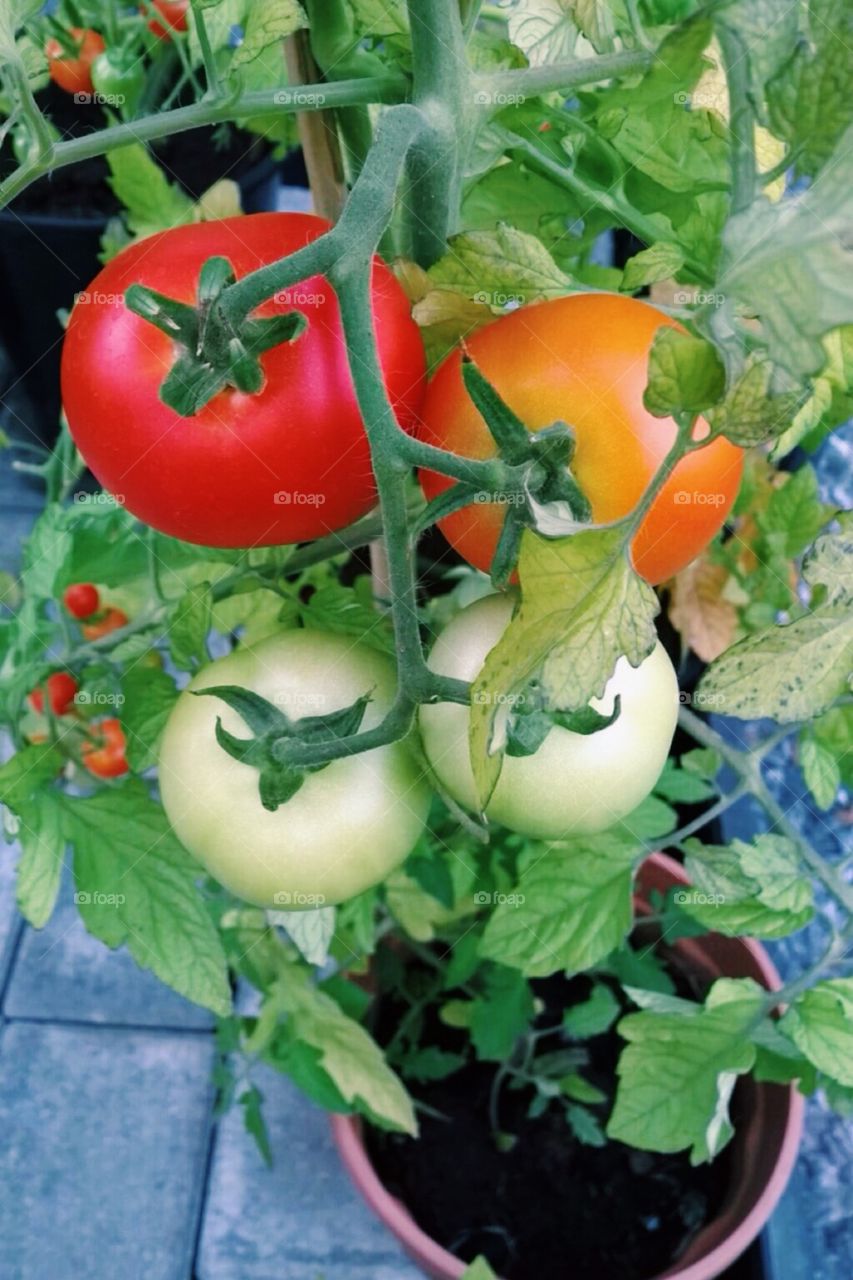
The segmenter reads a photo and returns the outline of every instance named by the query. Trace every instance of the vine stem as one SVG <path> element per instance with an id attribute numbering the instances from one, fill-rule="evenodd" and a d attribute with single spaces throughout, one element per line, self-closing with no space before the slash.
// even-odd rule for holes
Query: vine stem
<path id="1" fill-rule="evenodd" d="M 716 32 L 722 53 L 729 94 L 729 125 L 731 152 L 731 175 L 732 183 L 731 212 L 736 214 L 749 207 L 755 198 L 757 179 L 754 145 L 754 115 L 749 95 L 749 59 L 740 36 L 723 22 L 717 25 Z"/>
<path id="2" fill-rule="evenodd" d="M 734 748 L 704 720 L 686 707 L 682 707 L 679 713 L 679 723 L 696 741 L 715 750 L 738 774 L 758 800 L 776 830 L 794 844 L 803 861 L 849 915 L 853 915 L 853 886 L 849 885 L 835 867 L 824 860 L 807 839 L 798 831 L 769 790 L 761 773 L 760 760 L 752 757 L 751 753 Z"/>
<path id="3" fill-rule="evenodd" d="M 409 188 L 407 206 L 412 256 L 423 267 L 428 267 L 445 253 L 447 240 L 456 227 L 461 197 L 461 158 L 466 153 L 475 115 L 459 0 L 408 0 L 412 42 L 414 89 L 413 99 L 428 125 L 413 142 L 408 158 Z"/>
<path id="4" fill-rule="evenodd" d="M 559 164 L 545 155 L 526 139 L 518 137 L 507 153 L 523 162 L 531 171 L 536 172 L 586 202 L 589 208 L 599 207 L 605 210 L 617 223 L 633 233 L 648 245 L 667 239 L 665 233 L 658 224 L 620 198 L 618 192 L 592 186 L 570 169 Z M 697 259 L 685 257 L 685 265 L 696 279 L 706 284 L 713 284 L 714 278 Z"/>
<path id="5" fill-rule="evenodd" d="M 320 84 L 293 85 L 286 89 L 269 89 L 248 91 L 237 96 L 223 96 L 156 113 L 52 145 L 48 154 L 15 170 L 0 186 L 0 208 L 48 172 L 104 154 L 118 147 L 137 142 L 148 142 L 207 125 L 253 117 L 288 112 L 328 110 L 358 103 L 394 103 L 403 101 L 407 92 L 407 81 L 402 75 L 389 74 Z"/>

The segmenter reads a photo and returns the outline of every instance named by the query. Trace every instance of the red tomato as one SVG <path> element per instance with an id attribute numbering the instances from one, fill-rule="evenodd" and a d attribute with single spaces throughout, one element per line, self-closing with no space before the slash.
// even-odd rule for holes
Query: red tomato
<path id="1" fill-rule="evenodd" d="M 672 444 L 676 433 L 674 420 L 655 418 L 643 406 L 649 352 L 655 332 L 663 325 L 681 327 L 646 302 L 611 294 L 580 294 L 522 308 L 473 333 L 464 347 L 496 390 L 532 432 L 561 419 L 573 428 L 577 445 L 571 470 L 591 504 L 595 523 L 615 521 L 633 510 Z M 632 557 L 636 571 L 653 584 L 665 581 L 693 560 L 719 530 L 737 495 L 743 464 L 743 451 L 721 438 L 681 461 L 658 495 L 633 540 Z M 457 349 L 444 360 L 430 384 L 422 411 L 422 439 L 460 454 L 484 459 L 497 453 L 494 441 L 466 391 L 461 377 L 461 353 Z M 489 570 L 505 512 L 500 504 L 482 503 L 463 508 L 439 522 L 444 534 L 461 555 L 480 570 Z M 419 479 L 429 500 L 453 483 L 448 478 L 424 471 Z M 696 439 L 708 429 L 701 418 L 696 427 Z"/>
<path id="2" fill-rule="evenodd" d="M 51 79 L 70 94 L 93 94 L 94 88 L 91 73 L 92 64 L 105 48 L 105 42 L 100 34 L 90 29 L 71 27 L 68 34 L 79 44 L 75 55 L 67 54 L 57 39 L 52 38 L 47 41 L 45 49 Z"/>
<path id="3" fill-rule="evenodd" d="M 152 33 L 159 39 L 171 39 L 171 31 L 187 31 L 188 21 L 189 0 L 152 0 L 153 6 L 160 14 L 164 20 L 165 26 L 155 20 L 149 21 L 148 26 Z M 144 6 L 141 11 L 146 12 Z"/>
<path id="4" fill-rule="evenodd" d="M 128 772 L 129 768 L 126 758 L 126 739 L 119 720 L 115 718 L 107 718 L 92 726 L 92 731 L 95 741 L 84 743 L 81 752 L 82 761 L 87 770 L 97 777 L 108 778 L 120 776 Z"/>
<path id="5" fill-rule="evenodd" d="M 85 640 L 95 640 L 127 624 L 129 619 L 122 609 L 110 606 L 102 614 L 91 622 L 84 623 L 81 628 Z"/>
<path id="6" fill-rule="evenodd" d="M 289 310 L 303 311 L 309 325 L 296 341 L 279 345 L 260 355 L 266 383 L 257 395 L 225 388 L 194 416 L 181 416 L 162 402 L 157 392 L 176 355 L 175 345 L 164 333 L 126 309 L 122 294 L 134 280 L 186 302 L 194 302 L 200 267 L 212 254 L 228 257 L 238 277 L 307 244 L 328 229 L 329 223 L 310 214 L 262 213 L 178 227 L 129 246 L 107 265 L 73 309 L 65 338 L 62 366 L 63 402 L 73 437 L 95 475 L 133 514 L 165 533 L 202 545 L 241 547 L 306 541 L 351 523 L 370 509 L 376 496 L 368 446 L 347 363 L 336 296 L 324 277 L 315 276 L 263 304 L 256 314 L 267 317 Z M 404 428 L 413 428 L 424 390 L 424 354 L 405 294 L 389 270 L 376 258 L 373 273 L 373 315 L 380 359 L 390 399 Z"/>
<path id="7" fill-rule="evenodd" d="M 66 672 L 53 672 L 45 681 L 50 709 L 54 715 L 59 716 L 67 714 L 73 707 L 74 699 L 79 689 L 79 684 L 73 676 Z M 38 686 L 29 693 L 28 698 L 31 705 L 36 712 L 41 714 L 44 709 L 44 686 Z"/>
<path id="8" fill-rule="evenodd" d="M 76 583 L 71 585 L 63 592 L 63 601 L 69 614 L 78 619 L 86 619 L 98 611 L 100 604 L 98 589 L 91 583 Z"/>

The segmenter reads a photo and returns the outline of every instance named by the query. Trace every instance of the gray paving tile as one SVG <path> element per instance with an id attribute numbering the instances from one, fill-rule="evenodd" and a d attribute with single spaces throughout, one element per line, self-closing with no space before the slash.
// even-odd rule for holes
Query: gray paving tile
<path id="1" fill-rule="evenodd" d="M 124 948 L 114 952 L 86 932 L 74 903 L 71 877 L 66 873 L 59 903 L 50 922 L 42 931 L 26 927 L 6 995 L 4 1010 L 6 1017 L 176 1028 L 209 1028 L 213 1020 L 205 1010 L 183 999 L 147 971 L 140 968 Z"/>
<path id="2" fill-rule="evenodd" d="M 15 905 L 15 869 L 20 850 L 16 844 L 4 844 L 0 837 L 0 992 L 5 988 L 8 970 L 14 951 L 14 946 L 21 924 Z"/>
<path id="3" fill-rule="evenodd" d="M 200 1036 L 6 1023 L 0 1035 L 0 1181 L 0 1235 L 4 1280 L 188 1280 L 209 1131 L 211 1040 Z"/>
<path id="4" fill-rule="evenodd" d="M 422 1280 L 422 1273 L 407 1260 L 394 1239 L 359 1199 L 338 1159 L 325 1113 L 310 1104 L 287 1079 L 267 1069 L 257 1073 L 257 1082 L 265 1097 L 264 1106 L 275 1162 L 271 1171 L 265 1167 L 250 1137 L 243 1131 L 242 1116 L 233 1110 L 219 1123 L 196 1271 L 197 1280 Z"/>

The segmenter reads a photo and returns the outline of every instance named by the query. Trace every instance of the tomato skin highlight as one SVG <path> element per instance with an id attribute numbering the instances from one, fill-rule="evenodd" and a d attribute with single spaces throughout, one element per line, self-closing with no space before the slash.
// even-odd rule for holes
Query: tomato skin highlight
<path id="1" fill-rule="evenodd" d="M 61 716 L 69 713 L 73 708 L 74 700 L 79 689 L 78 681 L 68 672 L 53 672 L 45 681 L 50 709 L 55 716 Z M 42 686 L 38 686 L 28 694 L 28 700 L 35 711 L 40 714 L 44 712 L 44 690 Z"/>
<path id="2" fill-rule="evenodd" d="M 338 530 L 366 513 L 377 499 L 368 444 L 349 371 L 335 292 L 322 276 L 313 277 L 257 308 L 258 317 L 300 309 L 309 323 L 299 338 L 266 351 L 260 358 L 266 384 L 256 396 L 226 387 L 193 417 L 180 416 L 159 399 L 159 387 L 175 356 L 172 340 L 123 306 L 123 293 L 135 280 L 185 302 L 194 303 L 199 269 L 213 254 L 228 257 L 238 277 L 309 243 L 329 228 L 327 221 L 305 213 L 261 213 L 174 228 L 127 247 L 106 266 L 73 309 L 65 337 L 62 364 L 62 397 L 73 437 L 96 477 L 136 516 L 162 532 L 202 545 L 236 547 L 293 543 Z M 424 349 L 406 297 L 392 273 L 376 258 L 372 286 L 373 316 L 380 360 L 389 395 L 402 427 L 414 430 L 425 384 Z"/>
<path id="3" fill-rule="evenodd" d="M 591 504 L 595 523 L 611 522 L 629 513 L 636 505 L 674 441 L 677 429 L 672 419 L 654 418 L 643 405 L 648 356 L 656 331 L 663 325 L 682 328 L 655 308 L 636 299 L 609 294 L 579 294 L 521 308 L 470 335 L 463 347 L 501 396 L 532 432 L 561 419 L 574 429 L 577 444 L 571 471 Z M 666 581 L 696 557 L 719 530 L 736 497 L 742 473 L 743 451 L 722 438 L 682 459 L 657 496 L 632 543 L 632 559 L 637 572 L 653 585 Z M 488 429 L 463 388 L 460 349 L 445 358 L 430 383 L 422 410 L 421 439 L 466 456 L 486 459 L 498 452 Z M 484 503 L 464 507 L 439 523 L 446 538 L 469 563 L 488 573 L 506 510 L 500 504 Z M 426 497 L 432 499 L 452 484 L 450 479 L 425 470 L 419 477 Z M 707 429 L 700 418 L 696 433 Z"/>
<path id="4" fill-rule="evenodd" d="M 91 641 L 108 634 L 128 624 L 129 619 L 125 612 L 119 608 L 111 606 L 104 610 L 103 614 L 90 622 L 83 623 L 81 630 L 85 639 Z"/>
<path id="5" fill-rule="evenodd" d="M 258 769 L 231 758 L 215 741 L 217 718 L 226 730 L 245 740 L 248 726 L 232 708 L 215 696 L 195 696 L 196 690 L 219 685 L 238 685 L 254 690 L 295 720 L 342 710 L 368 691 L 372 694 L 360 728 L 369 729 L 379 723 L 393 700 L 396 674 L 388 656 L 339 634 L 294 628 L 215 661 L 198 673 L 173 707 L 160 744 L 159 783 L 163 806 L 176 835 L 212 876 L 239 897 L 260 906 L 292 910 L 339 903 L 379 882 L 404 860 L 422 832 L 432 795 L 406 740 L 337 760 L 306 776 L 297 793 L 273 811 L 262 808 Z"/>
<path id="6" fill-rule="evenodd" d="M 532 756 L 504 757 L 500 778 L 486 810 L 487 817 L 531 838 L 554 839 L 600 832 L 628 815 L 650 792 L 664 766 L 675 730 L 679 706 L 678 685 L 673 665 L 659 642 L 637 669 L 621 657 L 602 697 L 591 704 L 603 714 L 611 714 L 618 694 L 621 713 L 612 723 L 592 734 L 580 735 L 559 726 L 552 727 L 539 749 Z M 490 595 L 462 609 L 440 633 L 429 657 L 430 669 L 466 681 L 474 680 L 509 622 L 513 608 L 510 596 Z M 437 778 L 456 802 L 473 813 L 479 808 L 468 746 L 469 706 L 441 702 L 420 707 L 419 720 L 424 751 Z"/>
<path id="7" fill-rule="evenodd" d="M 92 64 L 105 49 L 105 41 L 99 33 L 91 29 L 71 27 L 69 33 L 79 45 L 76 55 L 67 54 L 57 39 L 51 38 L 45 43 L 45 54 L 47 58 L 50 77 L 60 87 L 70 94 L 82 93 L 91 95 L 94 91 L 91 70 Z"/>
<path id="8" fill-rule="evenodd" d="M 117 718 L 109 717 L 90 727 L 97 741 L 84 743 L 81 750 L 81 757 L 84 767 L 95 776 L 101 778 L 112 778 L 122 776 L 129 771 L 126 755 L 126 738 L 120 722 Z"/>
<path id="9" fill-rule="evenodd" d="M 88 618 L 97 612 L 100 606 L 100 597 L 97 588 L 91 583 L 75 583 L 66 588 L 63 594 L 63 602 L 68 613 L 73 617 L 79 620 Z"/>
<path id="10" fill-rule="evenodd" d="M 149 20 L 148 24 L 149 30 L 160 40 L 170 40 L 172 31 L 185 32 L 188 28 L 188 20 L 189 0 L 153 0 L 153 7 L 159 12 L 163 19 L 164 25 L 154 19 Z M 144 6 L 141 11 L 145 12 Z"/>

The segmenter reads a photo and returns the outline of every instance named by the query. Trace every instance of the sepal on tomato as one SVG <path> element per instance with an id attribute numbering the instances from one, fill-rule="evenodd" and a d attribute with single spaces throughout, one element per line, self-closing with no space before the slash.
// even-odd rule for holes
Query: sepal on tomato
<path id="1" fill-rule="evenodd" d="M 249 689 L 228 685 L 192 691 L 195 696 L 211 695 L 220 698 L 239 714 L 256 736 L 248 739 L 239 738 L 224 727 L 218 716 L 215 730 L 217 742 L 227 754 L 241 763 L 257 769 L 259 773 L 259 795 L 264 808 L 272 812 L 296 794 L 304 780 L 305 774 L 325 768 L 327 763 L 305 766 L 292 763 L 288 759 L 290 744 L 294 742 L 313 743 L 350 736 L 358 731 L 371 695 L 363 695 L 349 706 L 323 716 L 311 716 L 292 719 L 262 696 Z"/>
<path id="2" fill-rule="evenodd" d="M 292 311 L 269 318 L 244 320 L 236 330 L 221 313 L 218 304 L 221 295 L 236 279 L 230 263 L 224 256 L 213 256 L 205 262 L 199 274 L 196 306 L 191 306 L 140 284 L 132 284 L 125 293 L 125 303 L 132 312 L 159 328 L 179 346 L 180 353 L 160 387 L 159 399 L 183 416 L 193 416 L 228 384 L 247 394 L 255 394 L 262 390 L 265 380 L 259 357 L 265 351 L 282 343 L 294 341 L 305 329 L 307 322 L 301 311 Z"/>

